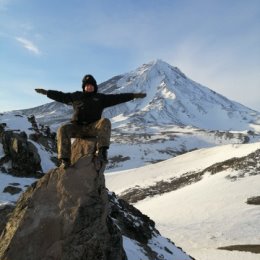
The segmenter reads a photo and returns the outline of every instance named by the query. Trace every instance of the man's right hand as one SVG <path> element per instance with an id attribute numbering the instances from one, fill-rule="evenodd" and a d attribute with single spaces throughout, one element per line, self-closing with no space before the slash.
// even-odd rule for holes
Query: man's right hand
<path id="1" fill-rule="evenodd" d="M 44 95 L 47 95 L 47 90 L 43 89 L 37 89 L 39 88 L 35 89 L 36 92 Z"/>
<path id="2" fill-rule="evenodd" d="M 146 93 L 134 93 L 134 98 L 142 98 L 146 97 Z"/>

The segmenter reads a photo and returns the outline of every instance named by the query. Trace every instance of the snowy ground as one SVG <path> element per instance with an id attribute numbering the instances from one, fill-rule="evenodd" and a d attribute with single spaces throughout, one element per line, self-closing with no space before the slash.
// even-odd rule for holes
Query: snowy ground
<path id="1" fill-rule="evenodd" d="M 259 244 L 260 238 L 260 211 L 259 207 L 245 204 L 246 199 L 257 194 L 259 190 L 260 176 L 254 176 L 239 181 L 239 183 L 234 183 L 224 179 L 223 176 L 216 175 L 205 179 L 200 182 L 168 194 L 139 202 L 135 206 L 148 215 L 156 222 L 158 228 L 162 235 L 168 237 L 187 252 L 197 259 L 213 259 L 212 254 L 216 255 L 216 259 L 223 259 L 225 253 L 229 259 L 237 259 L 237 252 L 224 252 L 216 249 L 217 247 L 241 244 Z M 251 259 L 260 259 L 260 255 L 252 255 Z"/>
<path id="2" fill-rule="evenodd" d="M 3 192 L 4 188 L 8 186 L 14 186 L 18 188 L 22 189 L 22 191 L 25 191 L 29 185 L 30 185 L 34 182 L 38 180 L 37 179 L 31 178 L 22 178 L 11 176 L 11 175 L 0 172 L 0 207 L 6 204 L 15 203 L 20 195 L 21 195 L 21 193 L 12 195 L 11 194 L 7 192 Z"/>
<path id="3" fill-rule="evenodd" d="M 247 198 L 260 195 L 259 185 L 260 181 L 260 175 L 248 176 L 235 181 L 231 181 L 224 176 L 237 174 L 228 170 L 215 175 L 208 175 L 204 176 L 203 180 L 175 191 L 143 200 L 136 203 L 135 206 L 154 220 L 157 228 L 163 236 L 168 237 L 192 256 L 201 260 L 235 260 L 242 259 L 253 260 L 260 259 L 260 255 L 246 252 L 218 250 L 217 247 L 242 244 L 260 244 L 260 207 L 255 205 L 249 205 L 245 203 Z M 166 180 L 173 176 L 181 175 L 182 173 L 197 169 L 203 169 L 217 162 L 223 161 L 233 157 L 242 157 L 260 148 L 260 142 L 255 144 L 239 145 L 229 145 L 196 151 L 153 165 L 127 171 L 106 175 L 106 183 L 109 189 L 114 191 L 118 194 L 128 188 L 137 185 L 144 187 L 152 184 L 162 179 Z"/>
<path id="4" fill-rule="evenodd" d="M 260 244 L 260 206 L 249 205 L 245 203 L 247 198 L 260 195 L 259 185 L 260 181 L 260 175 L 248 176 L 233 182 L 224 176 L 237 174 L 228 170 L 214 175 L 205 175 L 201 181 L 172 192 L 146 199 L 135 204 L 141 211 L 155 221 L 157 228 L 163 236 L 170 238 L 174 243 L 196 259 L 205 260 L 237 260 L 241 259 L 252 260 L 260 259 L 260 255 L 243 252 L 218 250 L 217 247 L 241 244 Z M 119 194 L 129 188 L 137 186 L 143 188 L 153 185 L 159 181 L 166 181 L 171 178 L 180 176 L 185 173 L 204 169 L 216 163 L 235 157 L 242 157 L 260 148 L 260 143 L 242 144 L 232 144 L 196 150 L 156 164 L 150 164 L 143 167 L 135 168 L 144 164 L 138 153 L 138 149 L 145 149 L 145 153 L 149 155 L 149 149 L 153 145 L 158 145 L 158 151 L 167 145 L 172 147 L 178 144 L 178 139 L 168 140 L 161 144 L 153 144 L 145 139 L 146 144 L 125 146 L 119 143 L 114 145 L 114 151 L 110 150 L 110 156 L 121 154 L 122 148 L 131 159 L 122 165 L 122 169 L 133 168 L 133 169 L 114 173 L 111 168 L 106 175 L 106 184 L 109 189 Z M 0 171 L 0 207 L 7 203 L 14 203 L 21 193 L 13 195 L 9 193 L 3 193 L 4 187 L 11 185 L 25 190 L 27 186 L 37 180 L 32 178 L 19 178 L 8 175 Z M 7 124 L 8 128 L 26 131 L 28 135 L 32 126 L 19 116 L 5 114 L 1 116 L 2 121 Z M 197 138 L 204 134 L 193 132 L 192 136 L 187 134 L 187 143 L 186 148 L 194 148 L 200 142 L 205 142 L 204 147 L 215 145 L 214 135 L 208 135 L 203 138 Z M 45 172 L 55 167 L 50 158 L 50 154 L 41 146 L 35 143 L 42 159 L 42 166 Z M 4 156 L 3 148 L 0 143 L 0 159 Z M 123 243 L 130 244 L 135 247 L 134 243 L 126 239 Z M 155 157 L 161 159 L 167 159 L 160 156 L 159 152 Z M 222 143 L 230 141 L 223 138 Z M 190 129 L 183 129 L 183 133 Z"/>

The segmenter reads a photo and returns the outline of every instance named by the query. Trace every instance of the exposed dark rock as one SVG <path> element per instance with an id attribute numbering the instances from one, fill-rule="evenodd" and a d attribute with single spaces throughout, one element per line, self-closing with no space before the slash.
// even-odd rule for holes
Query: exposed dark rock
<path id="1" fill-rule="evenodd" d="M 253 245 L 247 244 L 249 245 L 234 245 L 222 247 L 217 248 L 223 250 L 236 251 L 241 251 L 255 253 L 260 254 L 260 245 Z"/>
<path id="2" fill-rule="evenodd" d="M 171 241 L 167 239 L 167 243 L 163 245 L 157 245 L 156 238 L 162 239 L 159 231 L 155 227 L 155 223 L 147 216 L 143 214 L 136 208 L 125 201 L 118 198 L 114 193 L 110 192 L 108 193 L 109 201 L 110 217 L 113 221 L 120 229 L 123 236 L 129 238 L 138 243 L 139 247 L 140 247 L 142 252 L 145 253 L 147 259 L 152 260 L 166 259 L 170 260 L 177 259 L 173 251 L 179 250 L 184 253 L 182 249 L 180 248 L 177 249 L 175 245 Z M 186 255 L 183 259 L 195 259 L 190 256 Z M 159 251 L 155 249 L 157 248 L 159 247 Z"/>
<path id="3" fill-rule="evenodd" d="M 0 166 L 0 170 L 2 173 L 8 173 L 5 167 L 4 166 Z M 0 161 L 0 165 L 1 165 L 1 159 Z"/>
<path id="4" fill-rule="evenodd" d="M 6 123 L 0 123 L 0 140 L 2 143 L 2 135 L 6 126 Z"/>
<path id="5" fill-rule="evenodd" d="M 34 176 L 36 172 L 42 172 L 41 165 L 41 159 L 39 155 L 36 147 L 29 141 L 25 132 L 18 133 L 11 131 L 6 131 L 2 133 L 2 141 L 3 147 L 5 154 L 5 161 L 9 159 L 11 162 L 12 168 L 8 171 L 12 174 L 18 176 Z"/>
<path id="6" fill-rule="evenodd" d="M 37 149 L 34 143 L 35 142 L 44 147 L 45 150 L 51 153 L 55 153 L 57 151 L 56 138 L 55 140 L 56 134 L 52 133 L 48 126 L 42 126 L 38 127 L 35 117 L 32 115 L 27 118 L 33 127 L 30 128 L 31 132 L 28 137 L 26 133 L 19 130 L 21 129 L 12 130 L 6 129 L 6 124 L 4 123 L 0 124 L 0 141 L 3 145 L 4 155 L 0 160 L 1 171 L 7 173 L 17 176 L 28 177 L 42 177 L 43 175 L 41 165 L 41 159 Z M 51 158 L 56 165 L 57 159 Z M 6 167 L 7 162 L 10 166 Z M 19 115 L 15 116 L 24 117 Z"/>
<path id="7" fill-rule="evenodd" d="M 32 128 L 35 132 L 39 132 L 38 126 L 36 122 L 35 116 L 33 115 L 31 115 L 27 117 L 29 122 L 32 124 Z"/>
<path id="8" fill-rule="evenodd" d="M 254 197 L 248 198 L 246 203 L 249 204 L 256 205 L 260 205 L 260 196 L 256 196 Z"/>
<path id="9" fill-rule="evenodd" d="M 8 185 L 10 186 L 5 187 L 3 191 L 5 193 L 10 193 L 12 195 L 20 193 L 22 190 L 21 188 L 12 186 Z"/>
<path id="10" fill-rule="evenodd" d="M 122 233 L 131 238 L 143 244 L 147 244 L 148 240 L 152 237 L 153 234 L 151 230 L 156 234 L 160 233 L 155 229 L 155 223 L 147 216 L 143 214 L 137 209 L 123 200 L 116 197 L 114 193 L 109 193 L 110 209 L 110 216 L 114 219 L 116 219 L 118 224 L 120 227 Z"/>
<path id="11" fill-rule="evenodd" d="M 155 224 L 148 216 L 144 215 L 137 209 L 123 200 L 116 197 L 114 193 L 109 193 L 110 209 L 110 216 L 120 228 L 121 233 L 127 237 L 139 242 L 141 247 L 148 257 L 148 259 L 157 259 L 157 253 L 153 251 L 151 247 L 148 246 L 148 242 L 152 237 L 153 234 L 160 234 L 155 228 Z"/>
<path id="12" fill-rule="evenodd" d="M 194 172 L 190 173 L 187 173 L 179 177 L 175 177 L 170 179 L 166 181 L 161 181 L 154 184 L 153 186 L 143 187 L 136 186 L 132 188 L 125 190 L 121 195 L 120 193 L 120 198 L 124 199 L 130 203 L 135 203 L 138 201 L 145 199 L 146 197 L 150 197 L 161 194 L 176 190 L 190 184 L 201 180 L 203 175 L 203 173 L 199 172 Z"/>
<path id="13" fill-rule="evenodd" d="M 111 168 L 113 168 L 121 162 L 124 162 L 131 159 L 129 156 L 123 157 L 125 156 L 119 155 L 117 156 L 116 156 L 109 158 L 109 162 L 108 169 Z"/>

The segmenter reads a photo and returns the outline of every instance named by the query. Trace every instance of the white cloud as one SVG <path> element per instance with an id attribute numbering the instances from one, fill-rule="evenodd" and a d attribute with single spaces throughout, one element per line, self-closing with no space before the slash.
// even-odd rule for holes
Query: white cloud
<path id="1" fill-rule="evenodd" d="M 32 42 L 31 41 L 21 37 L 17 37 L 15 38 L 20 44 L 21 42 L 22 46 L 31 52 L 33 52 L 33 53 L 38 55 L 39 53 L 40 55 L 40 51 L 38 47 Z"/>

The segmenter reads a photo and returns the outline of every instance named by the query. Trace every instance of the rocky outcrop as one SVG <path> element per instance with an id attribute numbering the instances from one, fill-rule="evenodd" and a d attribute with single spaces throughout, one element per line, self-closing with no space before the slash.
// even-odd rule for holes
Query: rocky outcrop
<path id="1" fill-rule="evenodd" d="M 72 146 L 72 155 L 71 160 L 73 165 L 67 169 L 61 168 L 54 169 L 49 172 L 37 182 L 27 189 L 19 199 L 14 209 L 7 206 L 0 211 L 1 216 L 0 220 L 0 259 L 7 260 L 17 259 L 22 260 L 62 260 L 124 260 L 147 259 L 188 260 L 193 259 L 178 248 L 168 239 L 161 237 L 160 233 L 155 229 L 155 223 L 148 217 L 144 215 L 134 207 L 107 190 L 105 186 L 104 166 L 97 168 L 96 160 L 93 161 L 95 150 L 95 139 L 88 140 L 76 139 Z"/>
<path id="2" fill-rule="evenodd" d="M 13 175 L 23 177 L 43 177 L 43 172 L 41 164 L 41 158 L 39 152 L 37 148 L 37 144 L 41 145 L 47 151 L 51 153 L 55 152 L 56 146 L 55 134 L 51 133 L 50 129 L 46 126 L 42 126 L 38 127 L 34 115 L 24 119 L 24 121 L 28 120 L 31 126 L 28 129 L 29 134 L 19 129 L 10 129 L 6 123 L 0 123 L 0 143 L 2 144 L 4 155 L 0 160 L 0 167 L 1 171 Z M 24 116 L 17 115 L 15 117 L 22 117 Z"/>
<path id="3" fill-rule="evenodd" d="M 38 173 L 42 172 L 41 163 L 41 159 L 39 155 L 35 146 L 29 141 L 27 136 L 25 132 L 18 133 L 13 131 L 4 131 L 2 134 L 2 140 L 3 148 L 5 153 L 5 157 L 1 159 L 2 163 L 6 162 L 11 161 L 11 169 L 6 169 L 14 175 L 19 176 L 33 176 Z"/>
<path id="4" fill-rule="evenodd" d="M 246 202 L 247 204 L 256 205 L 260 205 L 260 196 L 256 196 L 248 198 Z"/>
<path id="5" fill-rule="evenodd" d="M 71 167 L 66 170 L 59 168 L 52 170 L 26 191 L 19 200 L 16 207 L 3 232 L 0 238 L 0 259 L 17 259 L 22 260 L 51 259 L 83 259 L 96 260 L 100 259 L 109 260 L 118 260 L 125 259 L 125 255 L 122 244 L 122 238 L 118 230 L 113 223 L 108 217 L 108 199 L 107 192 L 105 188 L 104 176 L 101 172 L 98 174 L 92 162 L 92 156 L 86 156 L 81 158 Z"/>
<path id="6" fill-rule="evenodd" d="M 131 248 L 125 248 L 127 255 L 130 255 L 128 260 L 144 259 L 151 260 L 157 260 L 161 259 L 170 260 L 190 260 L 195 259 L 185 253 L 184 253 L 182 249 L 176 247 L 175 244 L 168 239 L 162 237 L 159 232 L 155 227 L 155 222 L 147 216 L 143 214 L 136 208 L 125 201 L 117 197 L 114 192 L 109 192 L 109 205 L 110 217 L 113 221 L 120 229 L 120 231 L 126 244 L 128 240 L 132 241 L 139 246 L 135 249 L 136 255 L 131 255 Z M 138 251 L 143 253 L 138 255 Z"/>
<path id="7" fill-rule="evenodd" d="M 160 233 L 155 229 L 155 223 L 147 216 L 143 214 L 136 208 L 125 201 L 121 199 L 117 198 L 115 194 L 110 192 L 109 194 L 110 210 L 110 216 L 115 220 L 117 224 L 120 228 L 122 234 L 138 242 L 143 245 L 146 245 L 153 235 L 156 235 Z"/>
<path id="8" fill-rule="evenodd" d="M 107 224 L 115 244 L 118 244 L 118 239 L 122 240 L 121 236 L 123 237 L 124 243 L 124 249 L 129 257 L 128 260 L 140 259 L 140 251 L 146 260 L 154 260 L 158 259 L 173 260 L 178 260 L 182 259 L 188 260 L 195 259 L 186 254 L 179 248 L 176 247 L 170 240 L 163 238 L 155 227 L 155 223 L 147 216 L 143 214 L 137 209 L 123 200 L 118 198 L 114 193 L 108 191 L 108 211 Z M 13 209 L 12 205 L 7 205 L 2 209 L 0 209 L 0 234 L 4 227 L 4 223 Z M 131 241 L 135 247 L 135 255 L 133 255 L 133 246 L 126 245 Z M 120 237 L 118 236 L 118 232 L 120 232 Z"/>

